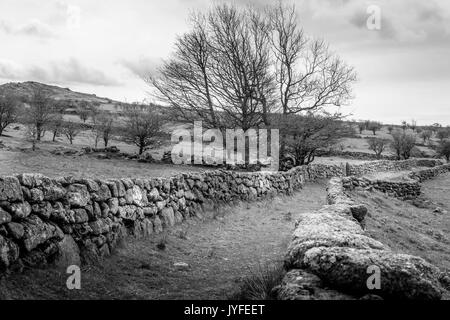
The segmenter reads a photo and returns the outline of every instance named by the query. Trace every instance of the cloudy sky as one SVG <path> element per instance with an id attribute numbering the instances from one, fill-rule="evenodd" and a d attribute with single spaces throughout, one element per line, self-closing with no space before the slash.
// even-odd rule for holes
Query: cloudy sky
<path id="1" fill-rule="evenodd" d="M 187 17 L 192 10 L 207 10 L 211 0 L 34 0 L 0 0 L 0 83 L 31 80 L 54 84 L 123 101 L 136 101 L 146 98 L 148 89 L 138 75 L 149 72 L 171 52 L 176 35 L 181 34 L 188 28 Z M 375 1 L 353 0 L 294 0 L 306 33 L 326 39 L 337 53 L 357 70 L 359 81 L 354 90 L 355 100 L 344 110 L 356 119 L 375 119 L 385 122 L 394 122 L 415 119 L 421 124 L 442 123 L 450 126 L 450 0 L 381 0 Z M 375 4 L 381 11 L 381 30 L 368 30 L 366 22 L 370 15 L 366 9 Z M 268 4 L 269 0 L 259 1 L 234 1 L 238 4 L 254 3 L 259 5 Z"/>

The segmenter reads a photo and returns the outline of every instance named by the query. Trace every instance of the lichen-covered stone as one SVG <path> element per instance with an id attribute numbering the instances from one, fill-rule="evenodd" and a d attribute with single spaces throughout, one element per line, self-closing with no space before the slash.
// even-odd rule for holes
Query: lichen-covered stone
<path id="1" fill-rule="evenodd" d="M 73 184 L 69 186 L 68 191 L 69 191 L 67 195 L 69 204 L 74 207 L 79 207 L 81 208 L 87 205 L 90 200 L 90 195 L 88 191 L 87 186 L 82 184 Z"/>
<path id="2" fill-rule="evenodd" d="M 307 251 L 303 260 L 303 265 L 306 270 L 315 274 L 338 290 L 361 294 L 374 293 L 384 298 L 409 299 L 440 299 L 442 294 L 442 288 L 439 283 L 440 270 L 421 258 L 404 254 L 397 254 L 390 251 L 336 247 L 317 247 Z M 380 270 L 381 285 L 379 290 L 369 290 L 367 283 L 369 276 L 368 271 L 370 266 L 377 266 Z"/>
<path id="3" fill-rule="evenodd" d="M 22 201 L 23 199 L 23 194 L 22 189 L 20 183 L 18 179 L 14 177 L 0 177 L 0 201 Z"/>

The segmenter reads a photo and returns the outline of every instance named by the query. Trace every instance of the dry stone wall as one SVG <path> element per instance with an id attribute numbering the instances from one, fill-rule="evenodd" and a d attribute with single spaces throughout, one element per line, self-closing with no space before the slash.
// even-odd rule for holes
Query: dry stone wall
<path id="1" fill-rule="evenodd" d="M 184 174 L 169 178 L 95 180 L 68 177 L 53 179 L 37 174 L 23 174 L 13 177 L 0 177 L 0 269 L 42 265 L 57 259 L 67 249 L 80 250 L 85 259 L 109 255 L 121 238 L 128 234 L 144 236 L 160 232 L 192 216 L 199 216 L 208 205 L 216 203 L 258 199 L 282 193 L 288 194 L 302 187 L 304 176 L 304 168 L 300 167 L 281 173 L 242 173 L 227 171 L 212 171 L 199 174 Z"/>
<path id="2" fill-rule="evenodd" d="M 287 273 L 281 285 L 275 288 L 278 298 L 284 300 L 349 299 L 426 299 L 435 300 L 441 298 L 444 290 L 444 274 L 437 268 L 419 257 L 394 252 L 378 241 L 366 235 L 364 231 L 364 220 L 367 210 L 363 205 L 356 203 L 346 195 L 343 179 L 333 178 L 329 183 L 327 200 L 328 204 L 318 211 L 305 214 L 297 221 L 295 230 L 285 260 L 285 265 Z M 378 269 L 381 282 L 380 287 L 375 289 L 368 286 L 368 278 L 374 271 Z"/>
<path id="3" fill-rule="evenodd" d="M 392 170 L 417 165 L 417 161 L 400 162 L 393 164 L 378 161 L 356 166 L 350 165 L 330 165 L 316 164 L 294 168 L 286 172 L 256 172 L 248 173 L 220 170 L 194 174 L 188 173 L 168 178 L 132 179 L 116 179 L 102 180 L 67 177 L 53 179 L 37 174 L 24 174 L 7 177 L 0 177 L 0 270 L 13 269 L 20 270 L 24 265 L 32 267 L 63 260 L 65 264 L 79 261 L 78 252 L 85 260 L 109 255 L 123 237 L 130 234 L 136 236 L 149 236 L 193 216 L 199 216 L 211 206 L 225 202 L 254 200 L 269 197 L 278 194 L 288 194 L 302 187 L 305 181 L 334 177 L 343 177 L 351 173 L 363 173 L 381 169 Z M 356 205 L 350 208 L 354 216 L 363 215 L 365 211 Z"/>
<path id="4" fill-rule="evenodd" d="M 421 193 L 421 186 L 419 182 L 413 179 L 404 179 L 401 181 L 392 181 L 375 179 L 371 179 L 364 177 L 359 177 L 353 176 L 351 177 L 347 177 L 342 179 L 343 183 L 345 189 L 352 190 L 356 188 L 362 188 L 368 190 L 374 189 L 380 191 L 389 195 L 390 196 L 402 199 L 404 200 L 417 198 Z"/>
<path id="5" fill-rule="evenodd" d="M 355 176 L 345 177 L 341 180 L 345 189 L 352 190 L 356 188 L 362 188 L 368 190 L 374 189 L 382 192 L 394 197 L 399 198 L 404 200 L 417 198 L 421 193 L 421 182 L 431 179 L 439 175 L 450 171 L 450 164 L 446 164 L 442 165 L 437 165 L 433 167 L 423 169 L 415 169 L 399 179 L 401 181 L 377 179 L 372 178 Z M 427 161 L 426 163 L 419 162 L 423 167 L 425 163 L 428 166 L 436 163 Z M 403 169 L 403 164 L 398 167 Z"/>
<path id="6" fill-rule="evenodd" d="M 417 170 L 412 171 L 409 175 L 410 178 L 415 179 L 421 182 L 424 181 L 431 179 L 441 174 L 445 173 L 450 172 L 450 163 L 445 164 L 429 168 Z"/>

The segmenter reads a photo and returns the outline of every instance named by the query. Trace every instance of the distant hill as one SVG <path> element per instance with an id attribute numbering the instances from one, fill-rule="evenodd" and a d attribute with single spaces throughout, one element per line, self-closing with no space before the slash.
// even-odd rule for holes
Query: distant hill
<path id="1" fill-rule="evenodd" d="M 41 89 L 49 93 L 53 99 L 63 101 L 71 102 L 75 102 L 86 101 L 91 103 L 108 104 L 115 103 L 117 102 L 107 98 L 98 97 L 94 94 L 89 94 L 77 92 L 73 91 L 68 88 L 64 88 L 56 86 L 44 84 L 37 82 L 30 81 L 26 82 L 8 83 L 0 85 L 0 91 L 9 92 L 21 98 L 28 99 L 32 94 L 33 90 L 37 89 Z"/>

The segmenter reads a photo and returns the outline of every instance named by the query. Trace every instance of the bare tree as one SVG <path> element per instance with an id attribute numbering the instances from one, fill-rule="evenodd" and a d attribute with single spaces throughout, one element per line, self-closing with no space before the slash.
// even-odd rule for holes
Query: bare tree
<path id="1" fill-rule="evenodd" d="M 377 122 L 370 122 L 368 126 L 368 130 L 369 130 L 373 132 L 373 135 L 376 135 L 376 132 L 380 130 L 381 130 L 382 126 L 381 123 Z"/>
<path id="2" fill-rule="evenodd" d="M 407 121 L 402 121 L 401 128 L 402 126 L 403 131 L 406 131 L 409 125 L 408 125 Z"/>
<path id="3" fill-rule="evenodd" d="M 161 128 L 163 123 L 161 116 L 149 106 L 144 104 L 133 104 L 131 105 L 123 106 L 123 114 L 125 125 L 123 129 L 123 137 L 125 141 L 133 143 L 139 148 L 139 156 L 143 153 L 146 148 L 154 144 L 157 138 L 161 136 L 162 132 Z"/>
<path id="4" fill-rule="evenodd" d="M 391 125 L 390 125 L 387 127 L 389 134 L 393 134 L 392 133 L 394 129 L 395 128 Z"/>
<path id="5" fill-rule="evenodd" d="M 20 104 L 18 99 L 14 96 L 10 94 L 6 94 L 4 95 L 0 94 L 0 137 L 4 130 L 11 124 L 17 121 L 19 117 L 19 110 Z"/>
<path id="6" fill-rule="evenodd" d="M 246 130 L 264 123 L 268 124 L 268 114 L 274 102 L 272 96 L 274 91 L 273 80 L 270 70 L 270 48 L 268 19 L 261 13 L 253 9 L 242 11 L 231 5 L 218 5 L 205 15 L 196 14 L 192 18 L 192 30 L 177 39 L 175 54 L 160 68 L 158 77 L 150 77 L 146 80 L 157 90 L 159 98 L 172 106 L 177 116 L 185 120 L 202 119 L 205 127 L 225 128 L 230 127 L 240 127 Z"/>
<path id="7" fill-rule="evenodd" d="M 48 128 L 51 130 L 52 134 L 52 141 L 55 142 L 57 137 L 61 134 L 63 123 L 63 116 L 60 112 L 59 114 L 55 115 L 54 119 L 48 124 Z"/>
<path id="8" fill-rule="evenodd" d="M 83 122 L 84 123 L 88 120 L 91 113 L 91 107 L 89 103 L 86 101 L 84 100 L 80 102 L 76 109 L 76 111 L 79 117 Z"/>
<path id="9" fill-rule="evenodd" d="M 445 157 L 448 163 L 449 161 L 450 163 L 450 141 L 442 141 L 440 144 L 438 151 L 440 156 Z"/>
<path id="10" fill-rule="evenodd" d="M 450 137 L 450 129 L 448 128 L 442 128 L 437 131 L 436 137 L 442 142 L 446 139 Z"/>
<path id="11" fill-rule="evenodd" d="M 395 151 L 398 160 L 402 159 L 409 159 L 411 155 L 411 152 L 415 146 L 416 138 L 414 135 L 405 133 L 404 131 L 397 131 L 393 133 L 393 140 L 391 144 L 391 148 Z"/>
<path id="12" fill-rule="evenodd" d="M 303 29 L 298 24 L 299 19 L 294 6 L 284 6 L 281 2 L 271 10 L 271 19 L 273 32 L 273 46 L 276 70 L 276 80 L 278 87 L 281 109 L 284 114 L 306 111 L 313 111 L 328 106 L 339 106 L 346 103 L 351 97 L 351 84 L 356 81 L 356 74 L 353 68 L 348 66 L 337 56 L 330 51 L 325 41 L 311 39 L 305 36 Z"/>
<path id="13" fill-rule="evenodd" d="M 114 118 L 114 117 L 111 113 L 107 112 L 100 112 L 96 117 L 95 123 L 96 129 L 103 140 L 105 148 L 106 147 L 107 147 L 113 130 Z"/>
<path id="14" fill-rule="evenodd" d="M 363 132 L 366 128 L 366 127 L 365 123 L 361 122 L 358 122 L 358 129 L 360 134 L 364 133 Z"/>
<path id="15" fill-rule="evenodd" d="M 28 131 L 36 133 L 36 140 L 39 141 L 45 132 L 46 127 L 55 117 L 56 106 L 55 102 L 47 92 L 41 89 L 34 89 L 34 90 L 29 101 L 29 107 L 24 117 L 24 120 L 27 125 L 36 128 Z"/>
<path id="16" fill-rule="evenodd" d="M 417 121 L 413 119 L 411 122 L 412 123 L 408 126 L 414 131 L 416 131 L 417 125 Z"/>
<path id="17" fill-rule="evenodd" d="M 379 159 L 381 158 L 382 154 L 387 148 L 389 145 L 389 140 L 385 139 L 375 138 L 370 138 L 368 141 L 369 145 L 369 149 L 375 152 L 376 157 Z"/>
<path id="18" fill-rule="evenodd" d="M 428 140 L 429 142 L 431 138 L 433 134 L 434 133 L 430 130 L 425 130 L 420 133 L 420 136 L 423 140 L 424 145 Z"/>
<path id="19" fill-rule="evenodd" d="M 32 151 L 34 151 L 36 150 L 37 138 L 38 137 L 37 130 L 36 126 L 32 125 L 28 123 L 26 126 L 26 128 L 25 135 L 32 144 Z"/>
<path id="20" fill-rule="evenodd" d="M 66 136 L 70 143 L 72 145 L 75 138 L 82 130 L 82 128 L 80 125 L 80 124 L 72 122 L 66 122 L 62 124 L 62 133 Z"/>

